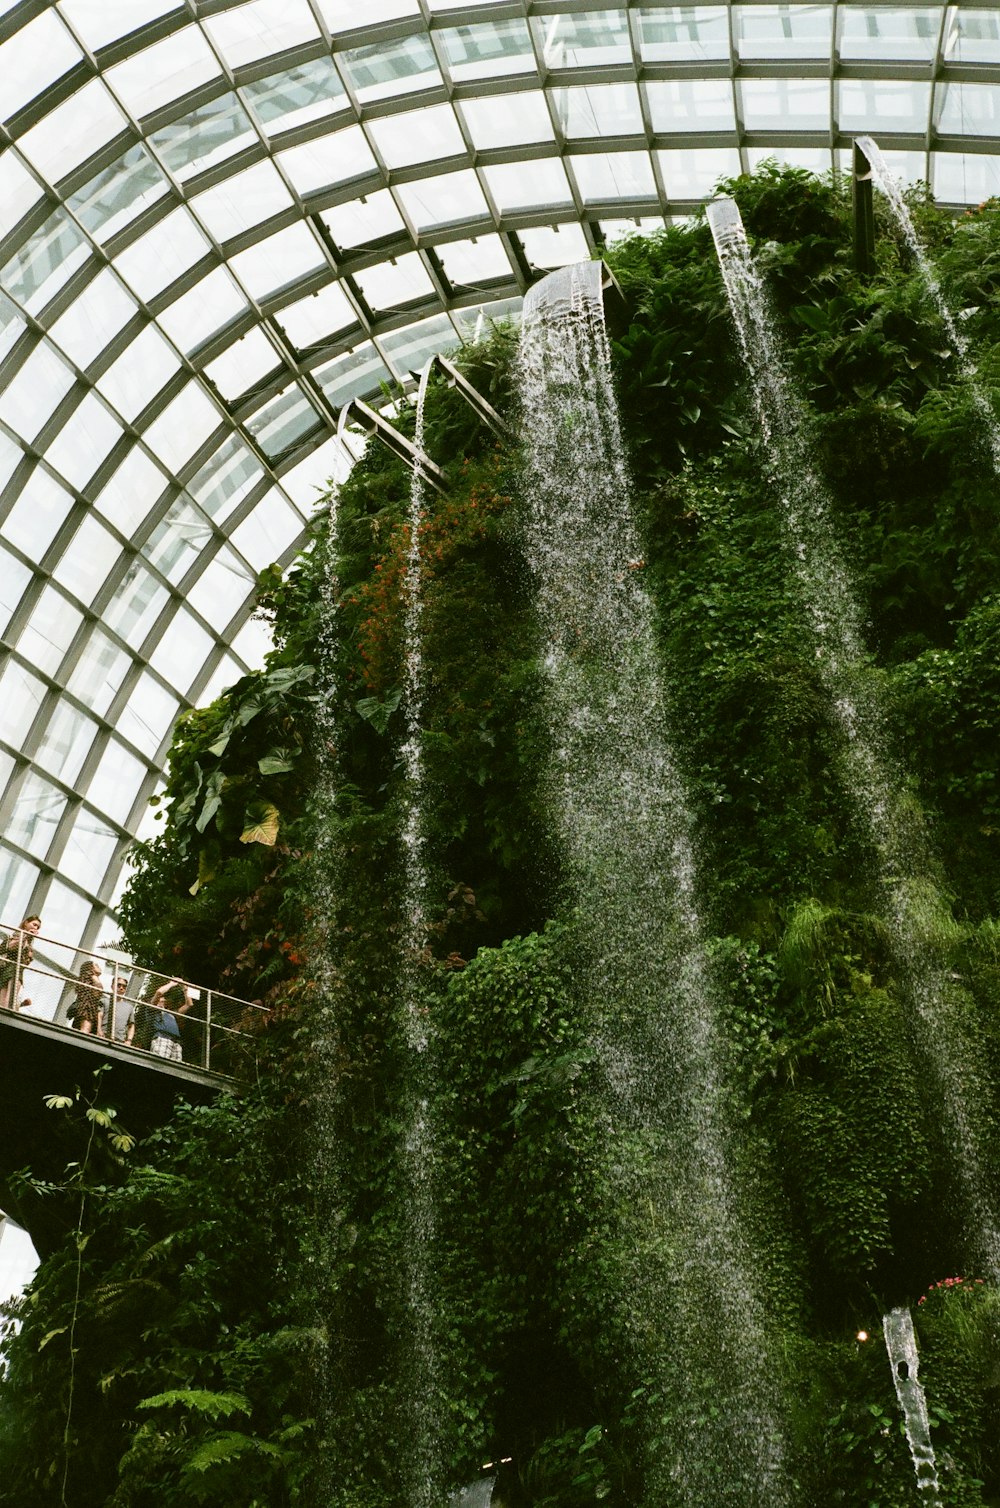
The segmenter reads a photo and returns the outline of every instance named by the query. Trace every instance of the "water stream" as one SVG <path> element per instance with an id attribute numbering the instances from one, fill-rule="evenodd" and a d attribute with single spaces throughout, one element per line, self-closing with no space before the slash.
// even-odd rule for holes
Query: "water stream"
<path id="1" fill-rule="evenodd" d="M 922 279 L 944 325 L 948 341 L 957 359 L 959 370 L 983 424 L 983 431 L 991 454 L 994 470 L 1000 476 L 1000 425 L 990 400 L 978 382 L 977 368 L 965 336 L 959 329 L 944 294 L 932 264 L 918 236 L 899 184 L 890 172 L 878 145 L 870 136 L 857 137 L 857 144 L 869 162 L 873 180 L 888 201 L 908 249 L 920 271 Z"/>
<path id="2" fill-rule="evenodd" d="M 404 771 L 403 882 L 401 957 L 401 991 L 405 1037 L 410 1056 L 406 1134 L 403 1146 L 408 1202 L 409 1241 L 405 1259 L 410 1334 L 403 1379 L 412 1443 L 407 1460 L 408 1508 L 440 1508 L 440 1433 L 437 1409 L 440 1387 L 437 1341 L 437 1313 L 432 1275 L 435 1234 L 435 1137 L 427 1093 L 430 1070 L 430 1022 L 424 978 L 424 957 L 427 947 L 427 874 L 423 812 L 425 795 L 421 723 L 423 707 L 422 589 L 420 532 L 426 499 L 425 485 L 419 467 L 412 470 L 408 517 L 409 539 L 404 583 L 404 697 L 405 735 L 401 751 Z M 414 443 L 418 454 L 423 455 L 426 385 L 421 384 L 418 394 Z"/>
<path id="3" fill-rule="evenodd" d="M 549 799 L 559 827 L 578 923 L 579 975 L 590 1013 L 591 1041 L 604 1076 L 597 1113 L 605 1133 L 607 1198 L 622 1232 L 621 1270 L 608 1302 L 623 1328 L 637 1369 L 660 1397 L 650 1418 L 646 1502 L 690 1508 L 780 1508 L 787 1502 L 780 1383 L 762 1305 L 755 1293 L 756 1264 L 736 1176 L 736 1137 L 728 1117 L 725 1060 L 697 909 L 692 821 L 673 756 L 617 409 L 600 291 L 600 263 L 589 263 L 556 272 L 530 291 L 524 306 L 519 365 L 525 491 L 531 505 L 526 547 L 537 586 L 551 748 Z"/>
<path id="4" fill-rule="evenodd" d="M 897 1396 L 904 1419 L 906 1433 L 921 1499 L 925 1503 L 939 1503 L 940 1495 L 935 1456 L 930 1437 L 930 1427 L 925 1395 L 919 1380 L 919 1359 L 910 1310 L 905 1307 L 896 1307 L 883 1316 L 883 1328 Z"/>
<path id="5" fill-rule="evenodd" d="M 934 1081 L 962 1190 L 964 1209 L 959 1216 L 971 1263 L 983 1263 L 994 1278 L 1000 1277 L 1000 1229 L 991 1189 L 995 1182 L 971 1107 L 988 1101 L 972 1037 L 970 1001 L 951 979 L 946 947 L 954 925 L 937 879 L 938 867 L 919 806 L 908 793 L 903 773 L 889 753 L 883 698 L 865 646 L 863 614 L 839 549 L 830 498 L 812 463 L 806 420 L 798 396 L 788 379 L 766 292 L 754 265 L 738 208 L 730 198 L 719 198 L 707 208 L 764 447 L 769 480 L 779 500 L 790 559 L 813 630 L 817 666 L 842 735 L 844 778 L 859 820 L 870 835 L 898 977 L 910 1005 L 911 1027 L 921 1062 Z"/>

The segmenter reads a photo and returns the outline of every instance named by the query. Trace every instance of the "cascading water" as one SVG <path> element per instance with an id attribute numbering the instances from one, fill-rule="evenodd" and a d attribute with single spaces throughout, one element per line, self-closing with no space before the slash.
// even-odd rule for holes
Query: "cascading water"
<path id="1" fill-rule="evenodd" d="M 696 907 L 692 823 L 672 757 L 653 633 L 610 367 L 598 262 L 561 270 L 534 287 L 525 300 L 519 359 L 525 490 L 531 506 L 526 548 L 537 583 L 551 745 L 550 801 L 558 821 L 578 923 L 579 976 L 592 1016 L 591 1038 L 605 1083 L 597 1113 L 606 1133 L 608 1197 L 625 1229 L 628 1254 L 611 1302 L 634 1348 L 636 1364 L 662 1394 L 648 1434 L 657 1441 L 645 1478 L 648 1503 L 779 1508 L 786 1500 L 779 1381 L 761 1305 L 755 1295 L 755 1266 L 734 1175 L 735 1140 L 726 1109 L 724 1056 Z"/>
<path id="2" fill-rule="evenodd" d="M 917 1050 L 934 1077 L 963 1188 L 967 1244 L 995 1279 L 1000 1277 L 1000 1229 L 990 1193 L 990 1170 L 970 1107 L 986 1100 L 968 1025 L 969 1001 L 950 979 L 941 944 L 953 924 L 936 881 L 936 865 L 917 806 L 906 796 L 903 776 L 888 754 L 883 701 L 864 646 L 862 615 L 839 551 L 828 496 L 810 461 L 804 416 L 785 372 L 764 287 L 754 267 L 739 210 L 731 198 L 713 200 L 707 210 L 770 469 L 770 480 L 778 494 L 792 562 L 815 636 L 818 667 L 842 733 L 846 781 L 858 815 L 871 835 L 898 974 L 912 1006 L 911 1018 Z"/>
<path id="3" fill-rule="evenodd" d="M 943 323 L 949 344 L 957 358 L 959 370 L 983 424 L 995 471 L 1000 476 L 1000 424 L 989 399 L 979 384 L 976 364 L 969 349 L 969 344 L 957 325 L 930 260 L 918 236 L 898 183 L 893 177 L 877 144 L 870 136 L 856 138 L 856 144 L 868 161 L 874 181 L 888 201 L 906 244 L 921 274 L 922 279 Z"/>
<path id="4" fill-rule="evenodd" d="M 935 1456 L 930 1437 L 930 1426 L 924 1391 L 919 1381 L 919 1359 L 910 1310 L 904 1307 L 896 1307 L 883 1316 L 883 1329 L 896 1393 L 904 1418 L 905 1429 L 922 1503 L 940 1503 L 940 1495 Z"/>
<path id="5" fill-rule="evenodd" d="M 402 994 L 405 1038 L 410 1055 L 408 1125 L 403 1148 L 408 1195 L 409 1245 L 407 1253 L 407 1298 L 410 1324 L 407 1391 L 413 1442 L 408 1462 L 409 1508 L 438 1508 L 441 1496 L 438 1424 L 435 1407 L 439 1392 L 436 1309 L 431 1278 L 435 1229 L 434 1167 L 435 1159 L 434 1132 L 426 1092 L 430 1060 L 430 1034 L 423 982 L 423 961 L 427 943 L 427 877 L 423 815 L 424 777 L 421 730 L 423 682 L 420 534 L 425 502 L 425 485 L 419 465 L 411 472 L 408 555 L 404 581 L 404 692 L 405 736 L 401 751 L 405 777 L 405 812 L 403 824 L 403 865 Z M 420 384 L 416 409 L 415 448 L 423 456 L 426 381 Z"/>

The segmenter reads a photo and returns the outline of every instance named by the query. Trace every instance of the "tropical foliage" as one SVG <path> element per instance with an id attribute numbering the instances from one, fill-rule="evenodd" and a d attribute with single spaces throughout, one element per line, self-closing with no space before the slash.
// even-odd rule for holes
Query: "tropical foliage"
<path id="1" fill-rule="evenodd" d="M 496 1461 L 505 1503 L 547 1508 L 637 1504 L 684 1379 L 642 1374 L 613 1317 L 625 1213 L 610 1198 L 574 918 L 544 779 L 549 752 L 516 446 L 496 443 L 451 388 L 430 384 L 424 444 L 449 477 L 448 496 L 426 495 L 420 515 L 423 803 L 431 945 L 413 946 L 401 849 L 407 819 L 404 580 L 410 548 L 410 479 L 396 458 L 370 445 L 288 578 L 265 574 L 260 601 L 277 634 L 268 666 L 177 727 L 159 839 L 139 854 L 122 918 L 138 954 L 275 1006 L 256 1084 L 175 1121 L 109 1167 L 90 1167 L 83 1103 L 76 1171 L 50 1198 L 87 1201 L 73 1240 L 45 1262 L 9 1337 L 0 1421 L 0 1476 L 19 1505 L 316 1504 L 371 1508 L 421 1501 L 414 1475 L 427 1474 L 440 1498 Z M 880 1326 L 887 1307 L 913 1306 L 945 1503 L 980 1508 L 1000 1498 L 1000 1382 L 994 1361 L 1000 1293 L 967 1263 L 961 1149 L 949 1144 L 880 892 L 871 838 L 859 816 L 748 397 L 708 227 L 702 222 L 624 241 L 609 254 L 632 313 L 613 350 L 662 671 L 698 831 L 699 885 L 733 1073 L 728 1089 L 750 1175 L 747 1207 L 761 1237 L 760 1273 L 788 1373 L 788 1462 L 795 1504 L 887 1508 L 915 1501 L 915 1484 Z M 802 401 L 810 446 L 865 613 L 867 662 L 913 819 L 929 834 L 928 941 L 971 1055 L 976 1133 L 995 1181 L 1000 1073 L 1000 719 L 997 479 L 986 421 L 907 247 L 881 205 L 875 275 L 855 271 L 849 202 L 839 188 L 773 165 L 733 182 Z M 955 221 L 917 193 L 911 206 L 988 394 L 1000 372 L 1000 208 L 991 202 Z M 502 326 L 461 356 L 468 379 L 515 425 L 514 332 Z M 415 1222 L 414 1177 L 432 1192 L 433 1228 Z M 88 1108 L 113 1108 L 113 1073 Z M 433 1420 L 431 1456 L 420 1456 L 420 1420 Z"/>

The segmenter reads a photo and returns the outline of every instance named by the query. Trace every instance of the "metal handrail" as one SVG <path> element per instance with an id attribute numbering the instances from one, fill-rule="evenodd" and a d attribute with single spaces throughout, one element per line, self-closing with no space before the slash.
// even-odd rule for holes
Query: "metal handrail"
<path id="1" fill-rule="evenodd" d="M 257 1037 L 256 1025 L 266 1019 L 270 1012 L 258 1001 L 248 1001 L 102 952 L 83 949 L 47 935 L 26 933 L 20 926 L 0 925 L 0 931 L 17 946 L 5 960 L 14 963 L 6 1004 L 11 1009 L 69 1031 L 78 1031 L 152 1057 L 169 1057 L 222 1078 L 236 1078 L 244 1056 Z M 97 992 L 97 1001 L 81 1001 L 91 1021 L 96 1013 L 98 1028 L 87 1032 L 82 1023 L 73 1020 L 73 1007 L 87 989 Z M 181 987 L 188 1003 L 166 1003 L 165 995 L 171 987 Z M 154 1045 L 159 1035 L 179 1045 L 168 1051 Z M 82 977 L 85 964 L 97 964 L 99 976 Z M 164 1024 L 168 1017 L 178 1025 L 176 1035 Z M 32 950 L 25 956 L 29 938 Z"/>

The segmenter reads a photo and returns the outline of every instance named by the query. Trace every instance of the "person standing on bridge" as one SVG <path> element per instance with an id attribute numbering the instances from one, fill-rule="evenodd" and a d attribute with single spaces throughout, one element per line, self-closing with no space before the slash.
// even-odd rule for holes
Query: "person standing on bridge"
<path id="1" fill-rule="evenodd" d="M 181 1017 L 191 1008 L 192 998 L 185 984 L 179 980 L 173 979 L 157 988 L 149 1003 L 152 1025 L 151 1052 L 163 1058 L 179 1062 L 183 1060 L 181 1041 Z"/>
<path id="2" fill-rule="evenodd" d="M 103 979 L 100 962 L 89 958 L 81 965 L 78 982 L 75 987 L 75 999 L 70 1011 L 70 1019 L 75 1028 L 85 1033 L 104 1036 L 102 1020 Z"/>
<path id="3" fill-rule="evenodd" d="M 0 1007 L 19 1011 L 23 972 L 33 960 L 33 941 L 41 926 L 41 918 L 35 914 L 24 918 L 19 929 L 15 930 L 0 946 Z"/>

